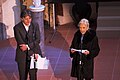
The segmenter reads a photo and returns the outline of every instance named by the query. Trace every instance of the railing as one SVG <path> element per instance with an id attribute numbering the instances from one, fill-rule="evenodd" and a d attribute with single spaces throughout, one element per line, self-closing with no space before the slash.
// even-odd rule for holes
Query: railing
<path id="1" fill-rule="evenodd" d="M 48 2 L 53 3 L 74 3 L 76 1 L 74 0 L 48 0 Z M 120 1 L 120 0 L 86 0 L 89 2 L 108 2 L 115 1 L 113 2 L 117 1 Z"/>

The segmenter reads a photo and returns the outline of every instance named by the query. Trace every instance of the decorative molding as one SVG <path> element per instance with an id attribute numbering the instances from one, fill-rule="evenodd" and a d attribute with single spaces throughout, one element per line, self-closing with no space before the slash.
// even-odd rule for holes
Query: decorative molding
<path id="1" fill-rule="evenodd" d="M 0 4 L 0 23 L 2 20 L 2 6 Z"/>

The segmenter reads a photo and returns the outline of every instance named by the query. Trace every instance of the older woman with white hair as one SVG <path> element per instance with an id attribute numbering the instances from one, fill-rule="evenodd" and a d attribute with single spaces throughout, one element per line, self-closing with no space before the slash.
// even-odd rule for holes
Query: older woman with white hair
<path id="1" fill-rule="evenodd" d="M 98 55 L 100 50 L 98 42 L 98 38 L 96 34 L 96 31 L 93 30 L 89 28 L 89 21 L 86 19 L 81 19 L 81 20 L 78 25 L 79 26 L 79 30 L 74 34 L 74 37 L 71 44 L 70 49 L 70 57 L 73 58 L 72 61 L 71 75 L 72 77 L 76 77 L 77 79 L 78 80 L 91 80 L 95 77 L 93 75 L 94 69 L 94 58 Z"/>

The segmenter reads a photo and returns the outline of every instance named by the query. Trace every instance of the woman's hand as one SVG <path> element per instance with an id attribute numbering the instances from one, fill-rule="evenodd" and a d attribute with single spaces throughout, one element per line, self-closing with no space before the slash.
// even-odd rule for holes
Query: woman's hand
<path id="1" fill-rule="evenodd" d="M 90 54 L 91 53 L 87 50 L 86 50 L 82 53 L 86 55 Z"/>
<path id="2" fill-rule="evenodd" d="M 77 52 L 76 51 L 71 49 L 71 53 Z"/>

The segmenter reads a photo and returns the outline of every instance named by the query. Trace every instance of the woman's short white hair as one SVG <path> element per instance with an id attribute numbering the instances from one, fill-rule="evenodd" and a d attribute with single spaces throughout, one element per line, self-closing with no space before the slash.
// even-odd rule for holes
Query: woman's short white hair
<path id="1" fill-rule="evenodd" d="M 83 20 L 82 18 L 78 24 L 78 26 L 79 28 L 81 23 L 87 25 L 88 29 L 89 27 L 89 21 L 87 19 L 83 18 Z"/>

